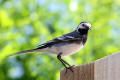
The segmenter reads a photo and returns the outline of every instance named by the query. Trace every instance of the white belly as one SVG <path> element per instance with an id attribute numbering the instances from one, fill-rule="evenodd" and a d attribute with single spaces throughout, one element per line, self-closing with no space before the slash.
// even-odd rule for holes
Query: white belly
<path id="1" fill-rule="evenodd" d="M 60 47 L 60 51 L 61 50 L 63 54 L 61 55 L 65 56 L 63 55 L 68 55 L 73 54 L 79 51 L 83 46 L 82 44 L 71 44 L 69 45 L 65 45 L 67 46 Z"/>
<path id="2" fill-rule="evenodd" d="M 82 44 L 78 44 L 72 43 L 74 44 L 68 44 L 60 46 L 56 46 L 58 47 L 54 46 L 50 48 L 48 48 L 44 51 L 50 52 L 56 54 L 62 53 L 62 56 L 73 54 L 79 51 L 83 46 Z"/>

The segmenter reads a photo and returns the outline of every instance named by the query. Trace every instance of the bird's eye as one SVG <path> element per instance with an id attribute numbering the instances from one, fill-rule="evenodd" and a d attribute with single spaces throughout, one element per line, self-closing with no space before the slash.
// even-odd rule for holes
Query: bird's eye
<path id="1" fill-rule="evenodd" d="M 82 26 L 85 26 L 85 24 L 82 24 Z"/>

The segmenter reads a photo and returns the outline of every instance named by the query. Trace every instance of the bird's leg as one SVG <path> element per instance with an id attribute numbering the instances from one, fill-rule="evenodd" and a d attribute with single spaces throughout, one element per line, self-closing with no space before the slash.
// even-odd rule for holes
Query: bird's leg
<path id="1" fill-rule="evenodd" d="M 69 69 L 73 72 L 72 68 L 71 67 L 73 67 L 69 65 L 71 64 L 69 64 L 64 60 L 61 58 L 61 54 L 63 53 L 60 53 L 60 55 L 59 53 L 57 57 L 58 59 L 63 65 L 66 69 L 66 73 L 68 68 Z M 69 66 L 69 67 L 65 66 L 67 65 Z M 66 65 L 65 65 L 65 64 L 66 64 Z"/>
<path id="2" fill-rule="evenodd" d="M 62 61 L 70 67 L 71 65 L 66 62 L 65 60 L 61 59 Z"/>
<path id="3" fill-rule="evenodd" d="M 60 53 L 57 57 L 60 62 L 62 63 L 65 68 L 67 68 L 67 67 L 61 58 L 61 54 Z"/>

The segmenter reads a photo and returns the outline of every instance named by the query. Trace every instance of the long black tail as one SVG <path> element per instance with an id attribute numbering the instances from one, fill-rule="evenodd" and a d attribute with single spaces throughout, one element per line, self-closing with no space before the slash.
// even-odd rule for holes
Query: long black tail
<path id="1" fill-rule="evenodd" d="M 40 49 L 30 49 L 32 50 L 27 50 L 15 53 L 8 55 L 11 56 L 16 55 L 29 53 L 34 52 L 40 51 Z"/>

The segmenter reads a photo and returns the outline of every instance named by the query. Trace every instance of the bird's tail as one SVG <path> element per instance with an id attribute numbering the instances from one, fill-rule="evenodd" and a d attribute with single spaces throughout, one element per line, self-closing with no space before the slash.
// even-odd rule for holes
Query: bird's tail
<path id="1" fill-rule="evenodd" d="M 34 52 L 40 51 L 40 49 L 30 49 L 32 50 L 27 50 L 15 53 L 8 55 L 11 56 L 16 55 L 29 53 Z"/>

